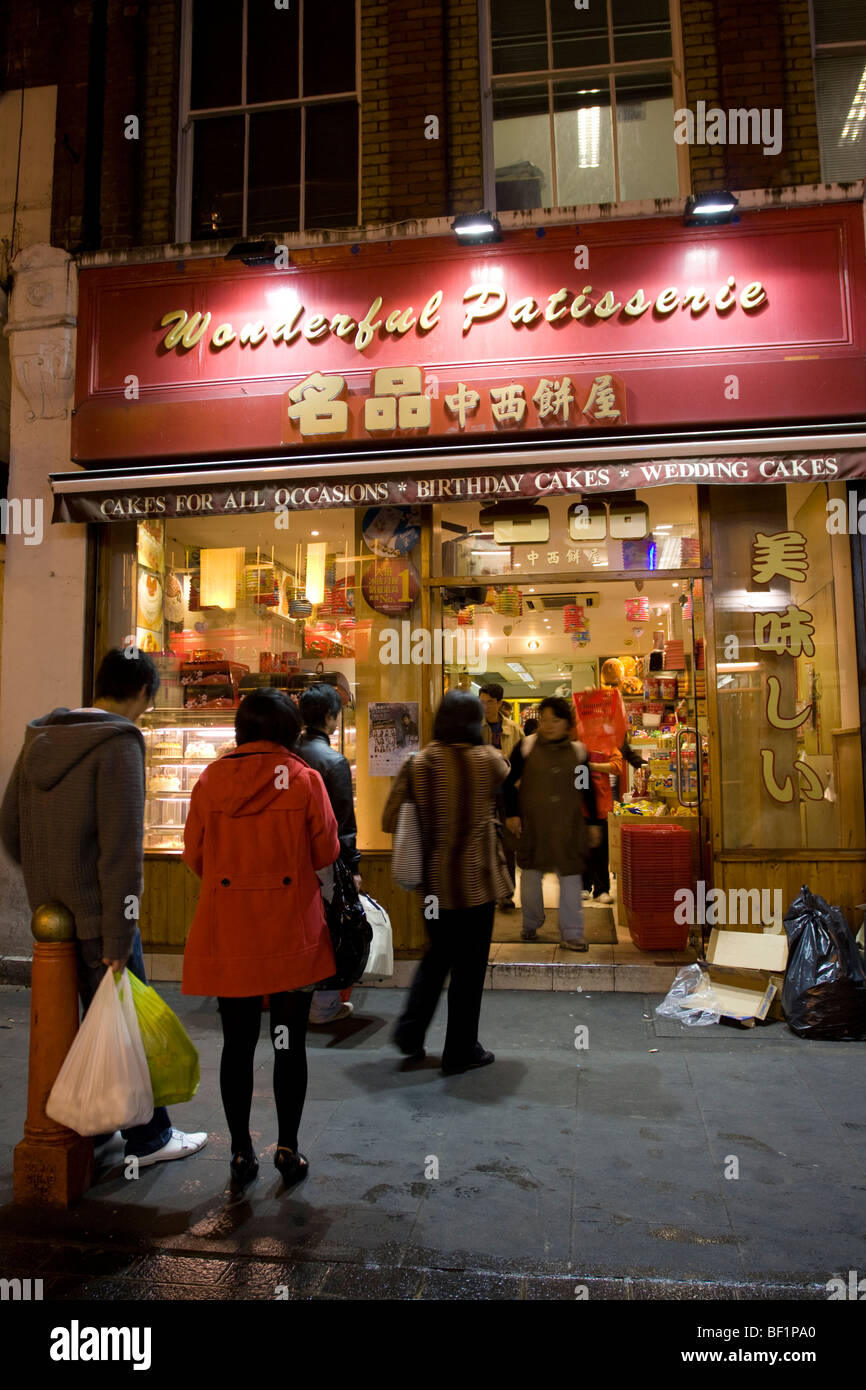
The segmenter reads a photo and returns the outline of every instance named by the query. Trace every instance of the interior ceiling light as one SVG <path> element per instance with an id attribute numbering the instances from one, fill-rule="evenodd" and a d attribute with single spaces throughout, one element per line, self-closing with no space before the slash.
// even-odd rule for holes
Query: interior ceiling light
<path id="1" fill-rule="evenodd" d="M 236 243 L 224 257 L 226 261 L 239 261 L 248 266 L 256 266 L 266 264 L 274 264 L 276 253 L 276 243 L 271 240 L 260 240 L 258 241 L 246 241 Z"/>
<path id="2" fill-rule="evenodd" d="M 866 129 L 866 69 L 865 67 L 838 142 L 839 146 L 858 141 Z"/>
<path id="3" fill-rule="evenodd" d="M 703 193 L 696 196 L 690 196 L 687 200 L 684 212 L 684 224 L 688 226 L 721 224 L 733 221 L 735 211 L 739 204 L 735 196 L 729 192 L 723 190 Z"/>
<path id="4" fill-rule="evenodd" d="M 452 230 L 462 244 L 473 245 L 502 241 L 501 226 L 497 218 L 488 211 L 484 210 L 478 213 L 461 215 L 455 218 L 451 225 Z"/>

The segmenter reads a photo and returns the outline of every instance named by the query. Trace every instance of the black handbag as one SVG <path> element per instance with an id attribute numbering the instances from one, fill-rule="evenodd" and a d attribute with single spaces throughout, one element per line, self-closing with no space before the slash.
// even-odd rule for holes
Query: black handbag
<path id="1" fill-rule="evenodd" d="M 317 987 L 328 989 L 345 989 L 357 983 L 365 971 L 374 934 L 365 914 L 351 871 L 341 858 L 333 864 L 333 892 L 330 903 L 325 904 L 326 919 L 330 934 L 336 965 L 335 975 Z"/>

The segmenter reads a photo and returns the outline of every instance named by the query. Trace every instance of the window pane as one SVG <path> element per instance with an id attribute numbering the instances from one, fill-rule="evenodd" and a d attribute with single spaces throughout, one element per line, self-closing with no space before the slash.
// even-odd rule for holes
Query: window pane
<path id="1" fill-rule="evenodd" d="M 866 41 L 866 8 L 861 0 L 813 0 L 815 27 L 815 40 L 817 44 L 859 41 Z"/>
<path id="2" fill-rule="evenodd" d="M 557 68 L 592 66 L 609 62 L 609 56 L 606 0 L 589 0 L 586 9 L 576 10 L 572 0 L 551 0 L 551 19 L 553 35 L 553 65 Z"/>
<path id="3" fill-rule="evenodd" d="M 300 109 L 261 113 L 250 117 L 249 183 L 248 198 L 248 235 L 272 231 L 294 231 L 300 228 Z"/>
<path id="4" fill-rule="evenodd" d="M 815 63 L 819 133 L 821 154 L 822 176 L 825 181 L 851 181 L 866 177 L 866 57 L 827 58 L 818 56 Z"/>
<path id="5" fill-rule="evenodd" d="M 195 121 L 194 126 L 194 149 L 191 236 L 193 240 L 240 235 L 242 231 L 244 132 L 244 116 L 232 116 Z"/>
<path id="6" fill-rule="evenodd" d="M 494 74 L 546 70 L 548 65 L 546 16 L 544 0 L 490 0 L 492 68 Z"/>
<path id="7" fill-rule="evenodd" d="M 328 0 L 327 5 L 318 0 L 305 0 L 303 35 L 303 96 L 352 91 L 356 90 L 355 51 L 355 0 Z"/>
<path id="8" fill-rule="evenodd" d="M 614 35 L 614 61 L 621 62 L 671 56 L 670 14 L 668 0 L 612 0 L 612 8 Z"/>
<path id="9" fill-rule="evenodd" d="M 606 79 L 598 84 L 571 80 L 557 82 L 554 87 L 554 116 L 557 168 L 557 197 L 560 206 L 615 201 L 615 187 L 613 164 L 612 128 L 609 87 Z"/>
<path id="10" fill-rule="evenodd" d="M 546 85 L 499 90 L 493 94 L 493 127 L 497 209 L 502 211 L 553 206 L 553 183 L 552 178 L 548 90 Z"/>
<path id="11" fill-rule="evenodd" d="M 678 181 L 673 109 L 672 82 L 668 74 L 645 75 L 616 78 L 616 102 L 617 136 L 621 200 L 633 200 L 674 196 L 678 191 Z"/>
<path id="12" fill-rule="evenodd" d="M 712 527 L 717 676 L 724 848 L 777 850 L 859 848 L 864 844 L 863 800 L 857 662 L 847 534 L 834 536 L 827 532 L 828 485 L 803 483 L 768 487 L 709 487 Z M 806 570 L 788 570 L 779 560 L 766 579 L 756 579 L 756 536 L 775 537 L 793 531 L 805 538 Z M 778 694 L 778 720 L 767 717 L 771 678 Z M 807 708 L 810 715 L 797 727 L 783 727 L 781 721 Z M 737 659 L 732 661 L 730 635 L 738 637 Z M 835 795 L 829 800 L 822 793 L 835 782 Z M 830 485 L 833 496 L 845 493 L 840 485 Z M 804 764 L 810 773 L 799 775 L 796 763 Z M 784 801 L 786 778 L 790 797 Z"/>
<path id="13" fill-rule="evenodd" d="M 248 0 L 247 63 L 247 103 L 298 98 L 298 4 L 293 2 L 288 9 L 278 9 L 268 0 Z"/>
<path id="14" fill-rule="evenodd" d="M 193 15 L 192 70 L 190 109 L 233 106 L 241 102 L 242 0 L 222 0 L 218 6 L 211 0 L 194 0 Z"/>
<path id="15" fill-rule="evenodd" d="M 356 226 L 358 221 L 358 107 L 355 101 L 306 108 L 306 200 L 305 227 Z"/>

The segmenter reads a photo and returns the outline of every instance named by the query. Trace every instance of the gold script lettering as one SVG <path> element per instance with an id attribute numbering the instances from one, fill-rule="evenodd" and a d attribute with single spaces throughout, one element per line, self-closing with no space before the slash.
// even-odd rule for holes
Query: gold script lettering
<path id="1" fill-rule="evenodd" d="M 355 341 L 355 347 L 357 351 L 364 351 L 373 339 L 375 330 L 381 326 L 381 320 L 376 320 L 375 316 L 381 308 L 383 302 L 381 297 L 376 297 L 364 317 L 359 323 Z"/>
<path id="2" fill-rule="evenodd" d="M 762 283 L 757 281 L 749 283 L 743 290 L 740 297 L 741 307 L 746 311 L 750 311 L 766 301 L 767 296 Z"/>
<path id="3" fill-rule="evenodd" d="M 198 343 L 209 325 L 212 313 L 208 312 L 203 317 L 199 311 L 189 317 L 184 309 L 167 312 L 161 320 L 161 326 L 165 327 L 173 322 L 175 326 L 169 330 L 163 341 L 166 349 L 174 349 L 179 343 L 186 348 L 191 348 Z"/>
<path id="4" fill-rule="evenodd" d="M 402 335 L 415 325 L 416 321 L 411 306 L 405 310 L 395 310 L 386 318 L 385 327 L 387 332 Z"/>
<path id="5" fill-rule="evenodd" d="M 236 336 L 230 322 L 226 322 L 219 325 L 214 332 L 211 342 L 212 349 L 220 349 L 228 345 L 235 340 Z"/>
<path id="6" fill-rule="evenodd" d="M 475 322 L 494 317 L 502 311 L 506 303 L 506 293 L 502 287 L 485 284 L 477 284 L 469 286 L 463 295 L 463 303 L 467 306 L 463 324 L 463 333 L 467 333 Z"/>
<path id="7" fill-rule="evenodd" d="M 428 332 L 439 323 L 439 311 L 443 298 L 443 290 L 437 290 L 426 303 L 419 317 L 418 327 L 420 331 Z"/>

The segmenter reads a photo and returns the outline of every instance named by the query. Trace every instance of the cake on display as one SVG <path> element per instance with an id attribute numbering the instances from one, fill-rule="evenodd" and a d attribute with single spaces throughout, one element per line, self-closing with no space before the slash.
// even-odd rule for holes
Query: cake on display
<path id="1" fill-rule="evenodd" d="M 179 776 L 164 774 L 156 774 L 151 776 L 149 786 L 150 792 L 176 792 L 180 791 L 181 784 Z"/>
<path id="2" fill-rule="evenodd" d="M 154 757 L 158 759 L 179 759 L 183 757 L 183 751 L 182 744 L 179 739 L 165 738 L 155 742 L 153 750 Z"/>
<path id="3" fill-rule="evenodd" d="M 191 740 L 187 745 L 185 756 L 188 759 L 194 759 L 203 761 L 208 760 L 212 760 L 216 758 L 216 749 L 213 743 L 203 740 Z"/>

